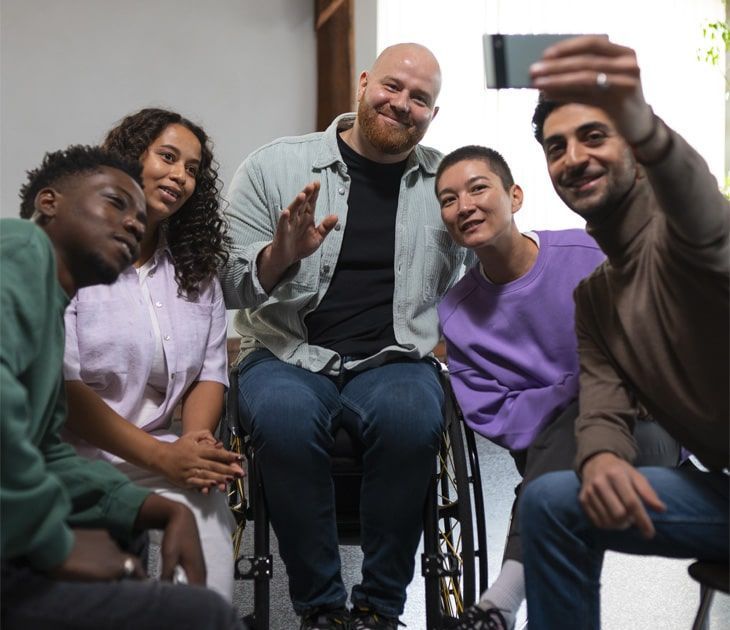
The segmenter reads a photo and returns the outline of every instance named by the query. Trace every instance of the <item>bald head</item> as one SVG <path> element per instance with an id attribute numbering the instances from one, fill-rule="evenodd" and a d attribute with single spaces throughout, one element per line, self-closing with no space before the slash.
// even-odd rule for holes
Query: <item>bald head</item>
<path id="1" fill-rule="evenodd" d="M 412 43 L 403 43 L 388 47 L 377 58 L 369 71 L 361 72 L 357 94 L 358 110 L 353 127 L 342 132 L 341 137 L 358 153 L 371 160 L 383 163 L 392 163 L 406 159 L 425 134 L 438 109 L 435 103 L 441 87 L 441 74 L 439 65 L 433 54 L 423 45 Z"/>
<path id="2" fill-rule="evenodd" d="M 384 67 L 388 69 L 395 65 L 404 69 L 408 68 L 419 77 L 431 83 L 435 102 L 441 87 L 441 72 L 439 64 L 433 53 L 426 47 L 417 43 L 400 43 L 385 48 L 377 58 L 368 73 L 376 76 Z"/>

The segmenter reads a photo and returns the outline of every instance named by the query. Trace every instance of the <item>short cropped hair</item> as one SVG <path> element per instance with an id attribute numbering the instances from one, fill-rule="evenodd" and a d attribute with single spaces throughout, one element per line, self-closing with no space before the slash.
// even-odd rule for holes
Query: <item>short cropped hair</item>
<path id="1" fill-rule="evenodd" d="M 544 140 L 544 135 L 543 131 L 545 121 L 549 114 L 566 103 L 558 101 L 553 101 L 546 99 L 543 92 L 539 92 L 538 101 L 532 119 L 533 135 L 542 147 Z"/>
<path id="2" fill-rule="evenodd" d="M 508 190 L 515 183 L 510 169 L 506 161 L 500 153 L 493 149 L 477 145 L 468 145 L 459 148 L 453 151 L 444 157 L 440 163 L 436 173 L 435 182 L 436 194 L 438 194 L 438 183 L 444 171 L 452 166 L 463 161 L 470 160 L 480 160 L 486 163 L 489 167 L 500 179 L 505 189 Z"/>
<path id="3" fill-rule="evenodd" d="M 39 191 L 45 188 L 55 186 L 63 179 L 84 173 L 97 172 L 103 167 L 113 168 L 125 172 L 141 186 L 141 165 L 136 161 L 125 158 L 115 152 L 109 151 L 97 146 L 79 145 L 73 145 L 64 150 L 46 153 L 40 166 L 27 172 L 27 181 L 21 187 L 19 194 L 21 200 L 20 213 L 21 218 L 30 219 L 35 212 L 34 201 Z"/>

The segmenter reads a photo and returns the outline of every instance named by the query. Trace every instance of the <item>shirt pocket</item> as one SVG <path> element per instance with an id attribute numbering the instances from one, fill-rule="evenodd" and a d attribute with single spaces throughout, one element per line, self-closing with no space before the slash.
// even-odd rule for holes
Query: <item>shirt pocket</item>
<path id="1" fill-rule="evenodd" d="M 321 257 L 318 251 L 308 257 L 301 260 L 295 274 L 291 276 L 285 274 L 271 293 L 272 303 L 287 303 L 297 310 L 303 308 L 318 291 L 320 284 L 320 275 L 325 272 L 320 267 Z"/>
<path id="2" fill-rule="evenodd" d="M 424 226 L 425 234 L 425 255 L 423 279 L 423 295 L 426 302 L 438 301 L 450 287 L 456 279 L 463 259 L 462 251 L 456 246 L 445 228 L 429 226 Z"/>
<path id="3" fill-rule="evenodd" d="M 145 320 L 138 307 L 122 299 L 87 302 L 78 302 L 76 313 L 76 330 L 78 343 L 81 377 L 85 383 L 97 389 L 103 389 L 120 380 L 126 382 L 126 375 L 139 370 L 152 344 L 152 334 L 149 327 L 142 324 Z"/>
<path id="4" fill-rule="evenodd" d="M 199 374 L 205 360 L 211 331 L 212 322 L 213 304 L 203 304 L 187 303 L 176 314 L 176 320 L 174 324 L 177 355 L 176 371 L 185 373 L 190 377 L 194 378 Z"/>

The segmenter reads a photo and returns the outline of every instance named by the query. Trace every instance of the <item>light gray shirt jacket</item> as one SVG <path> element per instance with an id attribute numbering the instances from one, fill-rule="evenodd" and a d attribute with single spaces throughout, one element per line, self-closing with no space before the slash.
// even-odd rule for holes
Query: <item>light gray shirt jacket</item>
<path id="1" fill-rule="evenodd" d="M 330 285 L 337 263 L 347 222 L 350 180 L 337 143 L 337 133 L 353 125 L 354 114 L 340 115 L 324 132 L 279 139 L 253 152 L 236 171 L 229 190 L 227 216 L 232 244 L 230 259 L 220 275 L 227 308 L 239 308 L 234 320 L 235 329 L 242 337 L 238 362 L 255 349 L 266 348 L 283 361 L 317 372 L 336 375 L 343 368 L 341 357 L 329 349 L 308 344 L 304 319 L 322 300 Z M 397 210 L 394 261 L 393 325 L 397 344 L 386 347 L 371 357 L 345 363 L 344 368 L 360 370 L 374 367 L 398 357 L 422 358 L 432 351 L 439 338 L 436 304 L 461 273 L 465 251 L 453 243 L 442 223 L 434 188 L 434 177 L 441 155 L 437 150 L 418 145 L 409 156 L 401 182 Z M 256 263 L 258 255 L 272 241 L 280 211 L 287 207 L 308 182 L 321 181 L 315 216 L 316 223 L 330 213 L 338 216 L 338 224 L 315 253 L 292 266 L 269 295 L 259 283 Z"/>

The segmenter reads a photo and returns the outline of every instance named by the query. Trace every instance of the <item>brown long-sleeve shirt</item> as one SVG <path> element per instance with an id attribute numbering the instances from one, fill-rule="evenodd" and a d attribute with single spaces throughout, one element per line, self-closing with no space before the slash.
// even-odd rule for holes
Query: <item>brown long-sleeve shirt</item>
<path id="1" fill-rule="evenodd" d="M 640 178 L 615 212 L 599 225 L 588 225 L 588 230 L 609 258 L 575 289 L 576 323 L 580 360 L 580 412 L 576 427 L 578 446 L 576 467 L 579 471 L 588 456 L 607 450 L 631 462 L 637 454 L 631 430 L 640 404 L 674 437 L 713 470 L 729 466 L 730 336 L 730 205 L 718 190 L 716 181 L 701 156 L 671 129 L 672 148 L 661 162 L 645 169 L 648 177 Z"/>

